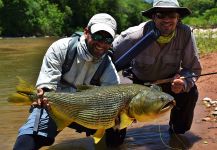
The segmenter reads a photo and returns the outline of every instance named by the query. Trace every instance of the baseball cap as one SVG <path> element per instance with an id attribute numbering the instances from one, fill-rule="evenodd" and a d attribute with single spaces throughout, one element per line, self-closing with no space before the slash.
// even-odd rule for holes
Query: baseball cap
<path id="1" fill-rule="evenodd" d="M 100 13 L 95 15 L 90 19 L 90 20 L 87 26 L 88 27 L 90 27 L 90 30 L 92 34 L 97 32 L 100 31 L 105 31 L 109 33 L 114 39 L 117 28 L 117 24 L 115 20 L 111 15 L 104 13 Z"/>

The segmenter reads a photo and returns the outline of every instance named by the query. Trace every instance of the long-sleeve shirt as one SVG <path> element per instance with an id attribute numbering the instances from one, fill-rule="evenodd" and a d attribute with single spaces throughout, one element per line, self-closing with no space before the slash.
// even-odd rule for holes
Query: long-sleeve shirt
<path id="1" fill-rule="evenodd" d="M 145 48 L 144 48 L 142 52 L 132 60 L 132 71 L 136 76 L 139 79 L 143 81 L 154 81 L 171 77 L 178 73 L 179 73 L 183 76 L 187 76 L 193 74 L 200 75 L 202 70 L 201 65 L 199 60 L 198 51 L 193 33 L 189 30 L 183 27 L 185 25 L 181 24 L 177 26 L 175 31 L 175 35 L 172 40 L 168 43 L 162 48 L 161 48 L 159 44 L 155 41 Z M 117 37 L 113 43 L 114 53 L 115 57 L 117 58 L 129 49 L 139 40 L 143 37 L 144 26 L 148 22 L 144 22 L 137 26 L 132 27 L 124 31 Z M 194 84 L 195 80 L 194 77 L 186 79 L 187 83 L 187 87 L 186 87 L 185 91 L 189 91 Z"/>
<path id="2" fill-rule="evenodd" d="M 57 41 L 52 44 L 48 49 L 44 57 L 43 61 L 39 75 L 36 85 L 36 87 L 42 88 L 46 88 L 59 91 L 68 92 L 75 92 L 75 90 L 73 86 L 65 85 L 60 83 L 61 78 L 62 74 L 62 66 L 64 62 L 66 55 L 67 50 L 69 43 L 70 38 L 64 38 Z M 102 59 L 101 59 L 97 61 L 88 61 L 83 58 L 82 59 L 82 55 L 76 54 L 74 61 L 71 67 L 70 71 L 69 71 L 63 75 L 64 80 L 71 84 L 72 85 L 89 85 L 92 78 L 97 69 L 102 61 Z M 102 86 L 107 85 L 118 84 L 120 83 L 120 79 L 112 61 L 111 62 L 111 59 L 109 64 L 103 73 L 100 79 L 100 82 Z"/>

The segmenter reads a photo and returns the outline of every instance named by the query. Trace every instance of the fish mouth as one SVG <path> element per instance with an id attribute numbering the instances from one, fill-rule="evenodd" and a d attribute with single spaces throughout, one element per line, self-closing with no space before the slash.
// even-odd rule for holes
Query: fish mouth
<path id="1" fill-rule="evenodd" d="M 173 100 L 169 102 L 164 105 L 161 109 L 160 113 L 163 113 L 174 107 L 176 104 L 175 100 Z"/>

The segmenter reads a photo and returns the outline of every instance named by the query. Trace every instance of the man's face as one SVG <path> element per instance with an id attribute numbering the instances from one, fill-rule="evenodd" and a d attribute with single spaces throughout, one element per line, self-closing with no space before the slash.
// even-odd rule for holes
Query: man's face
<path id="1" fill-rule="evenodd" d="M 153 14 L 153 21 L 154 21 L 157 28 L 158 29 L 159 29 L 162 35 L 168 35 L 174 31 L 179 20 L 179 14 L 173 11 L 166 11 L 160 10 Z"/>
<path id="2" fill-rule="evenodd" d="M 89 51 L 94 57 L 98 59 L 104 55 L 108 50 L 109 49 L 111 48 L 111 43 L 112 45 L 113 39 L 112 37 L 108 32 L 104 31 L 99 31 L 93 34 L 91 32 L 89 29 L 85 29 L 85 35 L 87 46 Z"/>

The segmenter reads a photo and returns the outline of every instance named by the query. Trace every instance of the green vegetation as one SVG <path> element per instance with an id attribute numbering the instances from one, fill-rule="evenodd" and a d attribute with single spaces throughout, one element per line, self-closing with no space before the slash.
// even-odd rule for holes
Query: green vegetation
<path id="1" fill-rule="evenodd" d="M 60 36 L 71 35 L 71 33 L 78 30 L 82 30 L 86 25 L 91 16 L 97 13 L 101 12 L 105 12 L 111 14 L 117 20 L 118 24 L 118 33 L 130 26 L 136 25 L 148 19 L 142 16 L 141 15 L 141 11 L 152 7 L 152 4 L 146 3 L 142 0 L 36 0 L 0 0 L 0 36 L 32 36 L 55 35 Z M 181 6 L 185 6 L 192 10 L 192 14 L 190 17 L 184 18 L 183 22 L 197 28 L 211 28 L 217 27 L 217 0 L 179 0 Z"/>
<path id="2" fill-rule="evenodd" d="M 144 17 L 140 15 L 141 10 L 148 8 L 150 4 L 145 3 L 141 0 L 76 0 L 16 0 L 0 0 L 0 36 L 10 36 L 14 37 L 21 36 L 31 36 L 56 35 L 60 36 L 71 35 L 74 31 L 81 30 L 86 26 L 89 20 L 94 14 L 102 12 L 108 13 L 112 15 L 117 20 L 118 24 L 118 32 L 130 26 L 138 24 L 144 20 Z"/>
<path id="3" fill-rule="evenodd" d="M 36 0 L 0 0 L 0 36 L 18 37 L 23 36 L 43 36 L 47 35 L 54 36 L 67 36 L 71 35 L 74 31 L 82 30 L 87 24 L 89 20 L 94 14 L 102 12 L 108 13 L 112 15 L 117 20 L 118 24 L 118 34 L 122 31 L 131 26 L 137 25 L 142 22 L 148 19 L 142 16 L 141 15 L 141 11 L 152 7 L 152 4 L 146 3 L 142 0 Z M 192 11 L 192 15 L 183 19 L 184 23 L 188 24 L 194 28 L 217 28 L 217 0 L 179 0 L 181 6 L 187 7 Z M 212 49 L 216 49 L 216 36 L 213 38 L 211 38 L 213 33 L 205 33 L 209 35 L 203 36 L 202 33 L 197 36 L 198 45 L 202 53 L 205 51 L 212 51 Z"/>
<path id="4" fill-rule="evenodd" d="M 217 52 L 217 30 L 198 30 L 194 31 L 194 33 L 196 38 L 197 44 L 200 54 L 208 53 L 213 52 Z"/>

